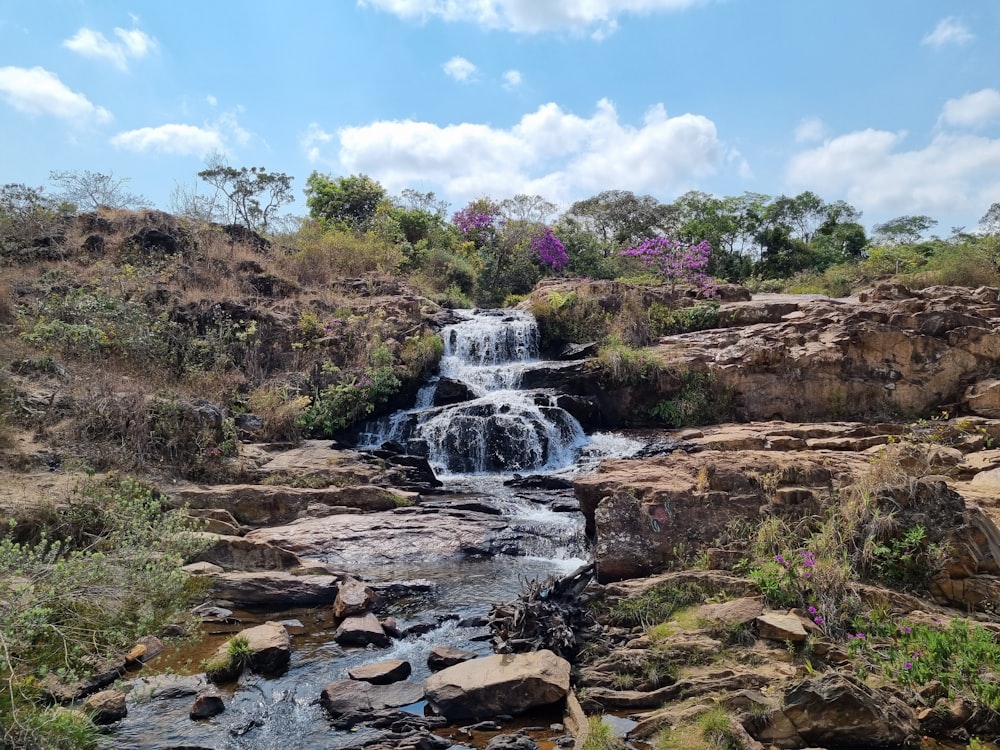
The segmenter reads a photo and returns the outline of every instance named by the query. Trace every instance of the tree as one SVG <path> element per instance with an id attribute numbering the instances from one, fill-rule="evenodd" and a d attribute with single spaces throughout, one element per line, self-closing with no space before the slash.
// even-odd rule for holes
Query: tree
<path id="1" fill-rule="evenodd" d="M 911 244 L 919 242 L 923 233 L 935 226 L 938 222 L 925 215 L 900 216 L 873 227 L 873 232 L 876 240 L 883 243 L 894 244 Z"/>
<path id="2" fill-rule="evenodd" d="M 293 178 L 283 173 L 268 173 L 264 167 L 242 167 L 238 169 L 229 166 L 214 157 L 208 168 L 199 172 L 198 176 L 224 195 L 228 203 L 228 218 L 234 223 L 240 224 L 256 232 L 265 232 L 279 209 L 293 200 L 291 184 Z"/>
<path id="3" fill-rule="evenodd" d="M 500 202 L 500 212 L 508 221 L 524 221 L 540 223 L 544 223 L 557 212 L 557 205 L 537 195 L 519 194 Z"/>
<path id="4" fill-rule="evenodd" d="M 654 237 L 621 252 L 623 256 L 637 258 L 655 270 L 670 286 L 672 295 L 678 282 L 694 285 L 710 296 L 715 295 L 716 287 L 711 277 L 706 274 L 712 249 L 706 241 L 692 245 L 664 237 Z"/>
<path id="5" fill-rule="evenodd" d="M 338 225 L 357 231 L 366 231 L 370 226 L 378 208 L 386 200 L 387 192 L 378 182 L 363 174 L 332 178 L 314 171 L 307 180 L 305 191 L 310 214 L 314 219 Z"/>
<path id="6" fill-rule="evenodd" d="M 51 231 L 58 219 L 70 210 L 45 194 L 43 187 L 35 188 L 19 183 L 8 183 L 0 187 L 0 244 L 10 241 L 18 244 L 27 243 Z"/>
<path id="7" fill-rule="evenodd" d="M 979 225 L 982 231 L 988 234 L 995 235 L 1000 234 L 1000 202 L 994 202 L 980 220 Z"/>
<path id="8" fill-rule="evenodd" d="M 680 211 L 674 206 L 661 203 L 651 196 L 637 196 L 630 191 L 610 190 L 573 204 L 566 214 L 598 237 L 605 256 L 610 257 L 625 248 L 653 237 L 671 234 L 676 229 Z"/>
<path id="9" fill-rule="evenodd" d="M 85 170 L 53 171 L 49 174 L 50 181 L 61 189 L 56 196 L 65 203 L 73 204 L 79 210 L 91 211 L 103 207 L 115 209 L 128 209 L 147 208 L 152 204 L 142 196 L 129 192 L 127 188 L 130 178 L 116 176 L 113 172 L 107 174 Z"/>

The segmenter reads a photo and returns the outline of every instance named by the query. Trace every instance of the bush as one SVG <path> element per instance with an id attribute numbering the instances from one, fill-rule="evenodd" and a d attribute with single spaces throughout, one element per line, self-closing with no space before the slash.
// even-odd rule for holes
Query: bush
<path id="1" fill-rule="evenodd" d="M 662 400 L 654 406 L 650 413 L 654 417 L 675 428 L 713 424 L 733 420 L 733 389 L 722 386 L 710 372 L 684 371 L 678 374 L 680 386 L 671 397 Z"/>
<path id="2" fill-rule="evenodd" d="M 616 338 L 612 338 L 607 344 L 601 347 L 597 361 L 604 380 L 612 387 L 631 386 L 656 380 L 665 370 L 661 361 L 647 349 L 637 349 L 624 344 Z"/>
<path id="3" fill-rule="evenodd" d="M 293 248 L 293 253 L 284 260 L 284 264 L 297 283 L 323 286 L 345 277 L 357 277 L 372 273 L 394 274 L 405 260 L 399 245 L 388 242 L 371 232 L 362 233 L 333 227 L 326 227 L 318 221 L 306 221 L 297 233 L 283 239 Z"/>
<path id="4" fill-rule="evenodd" d="M 188 578 L 179 568 L 199 543 L 187 533 L 192 523 L 184 513 L 165 513 L 158 495 L 134 479 L 126 478 L 82 485 L 67 508 L 59 511 L 53 525 L 20 542 L 14 540 L 14 526 L 0 540 L 0 725 L 4 727 L 3 746 L 20 748 L 87 747 L 89 731 L 77 716 L 55 713 L 41 706 L 40 680 L 48 675 L 69 682 L 99 669 L 102 661 L 124 652 L 141 636 L 155 632 L 182 614 L 188 603 Z"/>
<path id="5" fill-rule="evenodd" d="M 540 345 L 543 351 L 556 351 L 568 343 L 585 343 L 602 340 L 607 336 L 609 328 L 609 316 L 596 298 L 583 291 L 572 291 L 568 293 L 551 292 L 542 300 L 535 300 L 532 306 L 532 312 L 537 321 L 540 339 Z"/>
<path id="6" fill-rule="evenodd" d="M 651 332 L 657 336 L 678 334 L 715 328 L 718 324 L 719 318 L 719 304 L 715 302 L 708 302 L 689 307 L 677 308 L 671 308 L 660 303 L 654 303 L 649 307 L 648 314 Z"/>

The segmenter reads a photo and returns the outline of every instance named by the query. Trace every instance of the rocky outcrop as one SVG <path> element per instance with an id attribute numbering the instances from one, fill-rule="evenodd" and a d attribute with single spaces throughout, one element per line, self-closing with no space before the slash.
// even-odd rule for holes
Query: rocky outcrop
<path id="1" fill-rule="evenodd" d="M 516 715 L 529 709 L 551 704 L 565 699 L 569 688 L 570 663 L 550 652 L 545 650 L 525 654 L 499 655 L 470 660 L 438 672 L 425 680 L 424 691 L 428 700 L 435 709 L 450 720 L 476 719 L 505 714 Z"/>

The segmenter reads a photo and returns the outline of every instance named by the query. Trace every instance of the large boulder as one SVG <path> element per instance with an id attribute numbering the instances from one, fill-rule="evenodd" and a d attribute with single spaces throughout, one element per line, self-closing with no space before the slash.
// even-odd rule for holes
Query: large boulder
<path id="1" fill-rule="evenodd" d="M 336 618 L 341 619 L 367 611 L 374 603 L 377 597 L 374 591 L 365 583 L 354 578 L 349 578 L 340 585 L 334 605 L 333 613 Z"/>
<path id="2" fill-rule="evenodd" d="M 497 655 L 466 661 L 438 672 L 425 680 L 424 691 L 429 702 L 437 711 L 450 720 L 480 719 L 503 714 L 515 715 L 565 699 L 569 689 L 570 663 L 550 651 L 543 650 L 524 654 Z"/>
<path id="3" fill-rule="evenodd" d="M 377 685 L 367 682 L 351 680 L 341 680 L 325 684 L 320 697 L 320 703 L 337 728 L 347 728 L 365 720 L 383 709 L 409 705 L 420 701 L 424 695 L 423 687 L 411 682 L 399 682 L 388 685 Z"/>
<path id="4" fill-rule="evenodd" d="M 290 607 L 329 604 L 334 602 L 338 590 L 337 577 L 330 575 L 296 575 L 280 571 L 268 572 L 234 572 L 213 575 L 210 593 L 213 598 L 244 606 L 277 609 Z"/>
<path id="5" fill-rule="evenodd" d="M 348 617 L 340 625 L 334 634 L 334 639 L 340 646 L 350 646 L 365 647 L 369 645 L 382 648 L 390 646 L 390 639 L 374 614 L 367 614 L 363 616 Z"/>
<path id="6" fill-rule="evenodd" d="M 828 673 L 804 681 L 792 687 L 785 695 L 781 711 L 806 743 L 826 747 L 898 747 L 907 746 L 919 737 L 912 710 L 898 699 L 884 692 L 876 695 L 868 688 L 838 673 Z"/>

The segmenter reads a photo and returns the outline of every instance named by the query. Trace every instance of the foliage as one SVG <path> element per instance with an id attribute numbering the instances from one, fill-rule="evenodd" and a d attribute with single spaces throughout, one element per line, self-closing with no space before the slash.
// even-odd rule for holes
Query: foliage
<path id="1" fill-rule="evenodd" d="M 58 223 L 69 211 L 69 207 L 60 205 L 58 201 L 46 195 L 43 188 L 34 188 L 18 183 L 9 183 L 0 186 L 0 253 L 9 247 L 13 249 L 46 235 L 54 230 Z"/>
<path id="2" fill-rule="evenodd" d="M 329 437 L 356 424 L 373 413 L 376 407 L 388 401 L 399 389 L 401 382 L 393 365 L 393 355 L 386 346 L 379 344 L 371 352 L 369 364 L 360 374 L 334 371 L 335 381 L 314 395 L 311 404 L 299 418 L 298 425 L 309 437 Z M 427 360 L 418 354 L 414 361 L 422 361 L 426 365 Z"/>
<path id="3" fill-rule="evenodd" d="M 621 252 L 624 257 L 634 257 L 651 267 L 668 283 L 673 294 L 678 283 L 693 284 L 703 293 L 711 297 L 715 292 L 715 284 L 706 272 L 712 250 L 706 240 L 689 246 L 677 240 L 664 237 L 654 237 Z"/>
<path id="4" fill-rule="evenodd" d="M 611 726 L 603 721 L 601 715 L 591 715 L 588 721 L 588 734 L 583 746 L 583 750 L 623 750 L 627 746 L 620 738 L 616 736 Z"/>
<path id="5" fill-rule="evenodd" d="M 565 246 L 555 234 L 552 228 L 546 226 L 531 238 L 530 245 L 540 264 L 554 271 L 559 271 L 566 267 L 569 261 Z"/>
<path id="6" fill-rule="evenodd" d="M 902 244 L 913 244 L 919 241 L 923 233 L 935 226 L 939 222 L 923 214 L 917 216 L 900 216 L 874 226 L 873 231 L 874 238 L 880 242 L 897 245 Z"/>
<path id="7" fill-rule="evenodd" d="M 733 401 L 734 395 L 732 389 L 723 387 L 710 372 L 687 370 L 677 374 L 681 384 L 673 395 L 660 401 L 651 409 L 651 415 L 672 427 L 697 426 L 727 421 L 732 418 Z"/>
<path id="8" fill-rule="evenodd" d="M 742 750 L 743 746 L 739 736 L 733 729 L 730 716 L 722 707 L 717 706 L 710 709 L 698 717 L 697 723 L 703 738 L 713 750 Z"/>
<path id="9" fill-rule="evenodd" d="M 848 635 L 850 655 L 864 664 L 863 672 L 873 672 L 900 685 L 916 689 L 934 681 L 939 682 L 952 698 L 960 695 L 973 698 L 977 703 L 993 711 L 1000 711 L 1000 689 L 995 680 L 995 675 L 1000 666 L 1000 644 L 988 629 L 960 620 L 952 620 L 947 626 L 940 622 L 936 625 L 876 622 L 873 630 L 871 619 L 859 618 L 855 624 L 856 631 Z"/>
<path id="10" fill-rule="evenodd" d="M 596 298 L 583 291 L 572 291 L 566 294 L 550 292 L 541 300 L 537 299 L 533 301 L 532 312 L 538 324 L 541 348 L 545 351 L 553 351 L 569 343 L 585 343 L 602 340 L 607 333 L 609 317 Z"/>
<path id="11" fill-rule="evenodd" d="M 75 206 L 77 210 L 85 210 L 92 211 L 100 208 L 125 209 L 134 209 L 148 207 L 151 203 L 142 196 L 129 192 L 128 187 L 131 178 L 116 176 L 113 172 L 103 173 L 86 170 L 54 171 L 49 173 L 49 180 L 60 189 L 58 197 L 62 202 Z"/>
<path id="12" fill-rule="evenodd" d="M 386 199 L 386 191 L 378 182 L 363 174 L 332 178 L 314 171 L 307 179 L 306 188 L 307 203 L 312 218 L 343 229 L 363 232 L 370 228 L 378 208 Z"/>
<path id="13" fill-rule="evenodd" d="M 594 603 L 595 615 L 613 625 L 621 627 L 641 627 L 648 629 L 667 621 L 681 608 L 697 603 L 703 603 L 708 597 L 708 593 L 701 587 L 696 584 L 672 585 L 658 584 L 651 587 L 641 595 L 636 597 L 622 597 L 612 601 L 598 600 Z"/>
<path id="14" fill-rule="evenodd" d="M 649 329 L 653 336 L 671 335 L 710 329 L 717 327 L 719 319 L 719 305 L 715 300 L 688 307 L 674 308 L 658 303 L 651 304 L 648 309 Z"/>
<path id="15" fill-rule="evenodd" d="M 293 200 L 291 188 L 292 177 L 280 172 L 270 173 L 263 167 L 242 167 L 238 169 L 228 166 L 218 158 L 197 175 L 224 195 L 228 202 L 228 213 L 232 221 L 254 231 L 265 233 L 280 208 Z"/>
<path id="16" fill-rule="evenodd" d="M 572 204 L 565 217 L 568 222 L 592 233 L 603 256 L 607 258 L 617 255 L 620 250 L 648 239 L 672 233 L 676 226 L 678 211 L 676 207 L 661 203 L 651 196 L 637 196 L 629 190 L 609 190 Z"/>
<path id="17" fill-rule="evenodd" d="M 286 244 L 294 251 L 283 261 L 288 271 L 298 283 L 322 286 L 346 277 L 357 277 L 372 273 L 396 274 L 404 259 L 400 246 L 369 232 L 360 233 L 337 226 L 331 226 L 319 221 L 306 221 L 294 235 L 287 238 Z"/>
<path id="18" fill-rule="evenodd" d="M 0 724 L 4 729 L 3 742 L 12 747 L 70 747 L 65 737 L 88 734 L 76 718 L 54 714 L 40 705 L 40 682 L 47 674 L 68 682 L 97 670 L 106 658 L 122 653 L 140 637 L 155 632 L 182 613 L 187 603 L 187 577 L 179 568 L 199 543 L 186 532 L 192 524 L 184 513 L 165 513 L 158 495 L 134 479 L 126 478 L 81 486 L 67 508 L 57 510 L 53 526 L 24 541 L 16 542 L 12 532 L 0 539 Z"/>
<path id="19" fill-rule="evenodd" d="M 613 336 L 599 349 L 598 365 L 605 380 L 613 387 L 632 386 L 657 379 L 665 371 L 662 363 L 649 349 L 638 349 L 628 346 Z"/>
<path id="20" fill-rule="evenodd" d="M 236 679 L 248 663 L 252 655 L 249 642 L 245 636 L 238 635 L 227 641 L 224 651 L 220 649 L 220 653 L 202 662 L 201 667 L 210 681 L 215 682 L 226 682 Z"/>

